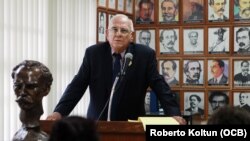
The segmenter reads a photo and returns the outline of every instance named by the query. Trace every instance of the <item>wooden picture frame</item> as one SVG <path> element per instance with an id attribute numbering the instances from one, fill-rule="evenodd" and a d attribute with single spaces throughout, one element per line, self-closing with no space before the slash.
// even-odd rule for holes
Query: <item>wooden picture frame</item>
<path id="1" fill-rule="evenodd" d="M 208 70 L 207 76 L 207 80 L 208 86 L 219 87 L 227 87 L 229 86 L 230 78 L 230 63 L 229 59 L 221 58 L 217 58 L 219 59 L 208 59 L 207 66 L 207 72 Z"/>
<path id="2" fill-rule="evenodd" d="M 136 39 L 136 43 L 143 44 L 150 47 L 151 48 L 155 50 L 156 50 L 155 45 L 156 44 L 155 39 L 156 32 L 155 29 L 140 29 L 135 31 Z"/>
<path id="3" fill-rule="evenodd" d="M 244 14 L 247 12 L 249 12 L 248 6 L 242 2 L 241 4 L 239 1 L 240 0 L 234 0 L 234 6 L 233 10 L 234 14 L 234 21 L 237 22 L 249 22 L 250 20 L 250 15 L 248 14 Z"/>
<path id="4" fill-rule="evenodd" d="M 143 1 L 139 0 L 135 0 L 135 24 L 153 24 L 155 21 L 155 16 L 154 18 L 155 11 L 154 13 L 155 9 L 155 5 L 154 0 Z"/>
<path id="5" fill-rule="evenodd" d="M 133 14 L 134 2 L 134 0 L 124 0 L 126 1 L 125 8 L 125 12 L 129 14 Z"/>
<path id="6" fill-rule="evenodd" d="M 105 34 L 107 27 L 107 13 L 103 11 L 98 11 L 97 14 L 97 20 L 98 18 L 97 25 L 97 42 L 105 42 L 106 40 L 106 32 Z"/>
<path id="7" fill-rule="evenodd" d="M 250 55 L 250 45 L 249 47 L 250 41 L 249 42 L 250 34 L 250 26 L 235 26 L 234 29 L 234 39 L 233 37 L 234 41 L 233 40 L 234 44 L 234 54 L 237 55 L 237 54 L 240 55 Z"/>
<path id="8" fill-rule="evenodd" d="M 180 60 L 176 59 L 160 59 L 158 62 L 159 66 L 158 64 L 159 68 L 158 69 L 160 74 L 164 77 L 165 82 L 171 87 L 176 87 L 180 86 L 181 83 L 180 78 L 181 78 L 180 75 L 180 71 L 181 69 L 180 64 Z"/>
<path id="9" fill-rule="evenodd" d="M 223 2 L 221 1 L 214 0 L 214 1 L 210 3 L 209 1 L 208 4 L 208 21 L 211 22 L 228 22 L 230 19 L 229 10 L 230 4 L 230 0 L 224 0 Z"/>
<path id="10" fill-rule="evenodd" d="M 238 87 L 242 89 L 245 88 L 249 88 L 250 84 L 250 71 L 249 73 L 250 67 L 250 58 L 246 59 L 245 58 L 243 59 L 234 59 L 233 62 L 233 83 L 234 87 Z"/>
<path id="11" fill-rule="evenodd" d="M 172 1 L 168 1 L 160 0 L 158 2 L 158 23 L 163 24 L 174 24 L 179 23 L 180 19 L 178 18 L 180 17 L 179 10 L 179 0 Z"/>
<path id="12" fill-rule="evenodd" d="M 230 97 L 230 92 L 227 90 L 211 90 L 213 91 L 208 91 L 208 102 L 207 100 L 208 106 L 208 115 L 212 115 L 219 107 L 224 107 L 222 106 L 230 105 L 231 95 Z"/>
<path id="13" fill-rule="evenodd" d="M 183 63 L 183 82 L 182 86 L 195 87 L 204 87 L 205 83 L 204 71 L 205 65 L 204 59 L 196 59 L 190 58 L 188 59 L 184 59 L 182 63 Z"/>
<path id="14" fill-rule="evenodd" d="M 208 53 L 211 54 L 230 54 L 230 40 L 229 42 L 230 36 L 230 27 L 209 27 L 208 30 Z"/>
<path id="15" fill-rule="evenodd" d="M 165 28 L 163 29 L 159 29 L 159 33 L 158 37 L 159 41 L 159 50 L 160 54 L 180 54 L 179 38 L 180 32 L 179 28 Z"/>
<path id="16" fill-rule="evenodd" d="M 250 91 L 234 91 L 233 94 L 233 106 L 242 108 L 248 111 L 249 113 L 250 111 Z"/>
<path id="17" fill-rule="evenodd" d="M 117 2 L 117 10 L 120 11 L 124 12 L 125 10 L 125 0 L 117 0 L 116 4 Z"/>
<path id="18" fill-rule="evenodd" d="M 183 21 L 185 23 L 191 23 L 189 24 L 196 23 L 204 23 L 205 21 L 205 4 L 204 0 L 185 0 L 182 2 L 182 6 L 183 10 L 182 9 Z"/>
<path id="19" fill-rule="evenodd" d="M 108 8 L 111 9 L 115 10 L 116 8 L 116 0 L 108 0 Z"/>
<path id="20" fill-rule="evenodd" d="M 97 3 L 98 7 L 106 8 L 107 6 L 107 0 L 97 0 L 98 5 Z"/>
<path id="21" fill-rule="evenodd" d="M 183 31 L 183 51 L 184 55 L 204 55 L 205 51 L 204 46 L 204 29 L 202 28 L 184 28 Z"/>
<path id="22" fill-rule="evenodd" d="M 205 111 L 205 92 L 203 91 L 185 91 L 183 92 L 184 94 L 184 106 L 183 110 L 184 115 L 190 116 L 195 115 L 199 115 L 203 117 L 204 117 L 206 109 Z"/>

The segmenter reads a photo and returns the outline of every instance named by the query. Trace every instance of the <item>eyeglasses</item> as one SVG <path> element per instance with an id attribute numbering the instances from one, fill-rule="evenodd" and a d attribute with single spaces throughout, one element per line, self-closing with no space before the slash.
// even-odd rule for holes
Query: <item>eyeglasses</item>
<path id="1" fill-rule="evenodd" d="M 120 29 L 115 27 L 113 27 L 109 29 L 110 32 L 114 34 L 117 34 L 120 30 L 120 34 L 125 35 L 127 35 L 132 32 L 127 29 L 121 28 Z"/>

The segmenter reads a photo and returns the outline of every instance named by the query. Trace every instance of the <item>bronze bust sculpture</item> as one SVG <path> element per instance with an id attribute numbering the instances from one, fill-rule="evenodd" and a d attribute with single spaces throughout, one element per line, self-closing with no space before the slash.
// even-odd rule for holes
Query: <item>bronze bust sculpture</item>
<path id="1" fill-rule="evenodd" d="M 22 123 L 22 127 L 16 132 L 13 138 L 13 141 L 48 141 L 48 135 L 44 132 L 40 130 L 40 118 L 43 113 L 42 99 L 49 93 L 51 85 L 53 80 L 52 75 L 48 68 L 40 62 L 31 60 L 25 60 L 13 68 L 12 74 L 13 82 L 13 87 L 16 97 L 16 101 L 21 109 L 19 117 Z"/>

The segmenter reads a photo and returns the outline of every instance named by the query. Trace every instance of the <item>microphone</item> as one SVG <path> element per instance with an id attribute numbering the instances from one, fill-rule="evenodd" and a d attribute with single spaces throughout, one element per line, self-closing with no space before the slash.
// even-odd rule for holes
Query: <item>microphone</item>
<path id="1" fill-rule="evenodd" d="M 132 53 L 126 53 L 125 55 L 125 59 L 124 64 L 122 68 L 121 75 L 124 76 L 126 72 L 126 71 L 128 68 L 128 67 L 132 65 L 132 61 L 133 57 Z"/>

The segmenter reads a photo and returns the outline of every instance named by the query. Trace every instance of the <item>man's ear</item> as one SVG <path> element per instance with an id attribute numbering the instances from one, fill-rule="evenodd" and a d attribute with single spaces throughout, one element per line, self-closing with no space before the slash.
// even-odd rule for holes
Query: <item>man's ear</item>
<path id="1" fill-rule="evenodd" d="M 134 38 L 132 32 L 130 35 L 130 41 L 133 42 Z"/>

